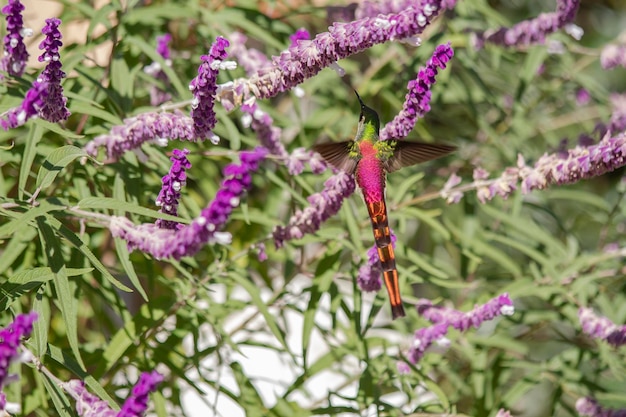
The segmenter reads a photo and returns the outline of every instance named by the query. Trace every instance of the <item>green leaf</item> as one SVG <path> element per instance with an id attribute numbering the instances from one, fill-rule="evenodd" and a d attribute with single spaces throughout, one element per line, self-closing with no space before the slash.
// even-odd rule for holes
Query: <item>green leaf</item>
<path id="1" fill-rule="evenodd" d="M 53 230 L 42 216 L 37 219 L 42 240 L 42 244 L 49 264 L 52 270 L 55 289 L 58 302 L 57 304 L 62 314 L 68 340 L 73 353 L 76 359 L 84 370 L 85 367 L 80 354 L 78 339 L 78 330 L 77 325 L 78 313 L 77 308 L 78 304 L 74 295 L 77 291 L 76 284 L 70 281 L 67 276 L 65 262 L 62 256 L 62 250 Z"/>
<path id="2" fill-rule="evenodd" d="M 35 187 L 44 189 L 50 186 L 61 170 L 71 162 L 78 158 L 88 156 L 86 152 L 80 148 L 68 145 L 57 149 L 50 153 L 42 165 L 39 171 Z"/>
<path id="3" fill-rule="evenodd" d="M 29 208 L 24 212 L 20 213 L 16 211 L 5 212 L 16 219 L 0 227 L 0 238 L 11 235 L 18 230 L 22 230 L 28 227 L 30 222 L 34 221 L 37 217 L 53 211 L 59 211 L 65 208 L 57 199 L 47 199 L 42 201 L 41 201 L 39 205 L 35 207 Z"/>
<path id="4" fill-rule="evenodd" d="M 73 417 L 69 410 L 73 409 L 68 398 L 66 397 L 61 388 L 57 385 L 57 381 L 49 379 L 48 375 L 44 373 L 39 373 L 44 385 L 55 408 L 56 413 L 60 417 Z"/>
<path id="5" fill-rule="evenodd" d="M 24 193 L 26 189 L 26 184 L 30 175 L 32 164 L 35 158 L 37 151 L 37 146 L 43 135 L 44 129 L 38 124 L 32 124 L 28 135 L 25 149 L 22 158 L 20 169 L 18 184 L 18 198 L 23 201 L 24 197 Z M 3 236 L 1 232 L 0 231 L 0 236 Z"/>
<path id="6" fill-rule="evenodd" d="M 114 198 L 96 197 L 88 197 L 78 202 L 78 207 L 81 209 L 106 209 L 122 211 L 146 216 L 148 217 L 174 221 L 185 224 L 191 223 L 191 220 L 184 219 L 139 206 L 133 203 L 125 202 Z"/>

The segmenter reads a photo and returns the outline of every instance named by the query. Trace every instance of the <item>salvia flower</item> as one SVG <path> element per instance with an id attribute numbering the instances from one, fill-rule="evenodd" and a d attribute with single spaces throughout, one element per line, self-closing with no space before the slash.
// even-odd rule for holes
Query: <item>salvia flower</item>
<path id="1" fill-rule="evenodd" d="M 399 114 L 380 131 L 380 138 L 384 140 L 392 138 L 403 138 L 407 136 L 414 127 L 417 119 L 423 117 L 430 109 L 431 89 L 435 82 L 435 77 L 438 73 L 438 69 L 445 69 L 447 64 L 452 57 L 454 53 L 449 43 L 437 46 L 432 56 L 428 61 L 426 67 L 419 70 L 417 78 L 409 82 L 407 86 L 408 92 L 405 97 L 403 108 Z"/>
<path id="2" fill-rule="evenodd" d="M 577 411 L 581 417 L 626 417 L 626 409 L 621 409 L 621 410 L 605 408 L 598 404 L 596 400 L 590 397 L 580 397 L 576 402 L 575 406 Z"/>
<path id="3" fill-rule="evenodd" d="M 77 380 L 71 380 L 60 385 L 76 402 L 76 412 L 81 417 L 139 417 L 143 415 L 147 408 L 148 404 L 148 395 L 156 390 L 157 386 L 162 382 L 163 376 L 154 371 L 149 373 L 142 373 L 137 383 L 133 388 L 131 394 L 124 403 L 121 410 L 118 412 L 110 408 L 107 402 L 88 392 L 83 381 Z"/>
<path id="4" fill-rule="evenodd" d="M 9 382 L 10 378 L 8 372 L 11 362 L 17 360 L 20 355 L 19 349 L 22 337 L 29 337 L 33 328 L 33 323 L 37 318 L 35 311 L 27 314 L 20 314 L 15 317 L 14 321 L 5 328 L 0 331 L 0 391 L 2 391 L 2 387 Z"/>
<path id="5" fill-rule="evenodd" d="M 229 244 L 232 239 L 230 233 L 219 231 L 226 223 L 234 207 L 238 206 L 243 193 L 252 186 L 252 175 L 258 168 L 260 163 L 268 153 L 266 149 L 259 147 L 252 151 L 240 153 L 241 164 L 228 164 L 223 171 L 224 179 L 214 199 L 192 223 L 178 230 L 162 229 L 153 224 L 135 225 L 125 217 L 113 216 L 110 221 L 109 227 L 114 237 L 119 237 L 127 242 L 129 249 L 138 249 L 159 259 L 171 257 L 177 259 L 195 254 L 203 245 L 214 242 L 222 244 Z"/>
<path id="6" fill-rule="evenodd" d="M 615 347 L 618 347 L 626 344 L 626 325 L 619 326 L 615 324 L 607 318 L 596 315 L 591 308 L 580 308 L 578 313 L 579 319 L 583 332 L 592 337 L 603 340 Z"/>
<path id="7" fill-rule="evenodd" d="M 557 0 L 557 8 L 555 12 L 541 14 L 535 18 L 523 21 L 510 28 L 503 28 L 483 32 L 475 33 L 474 46 L 481 49 L 485 42 L 506 46 L 525 46 L 533 44 L 543 44 L 547 35 L 555 32 L 571 23 L 574 19 L 580 2 L 580 0 Z"/>
<path id="8" fill-rule="evenodd" d="M 483 305 L 476 306 L 472 311 L 466 313 L 451 309 L 435 306 L 428 300 L 420 300 L 417 305 L 417 309 L 421 316 L 434 323 L 433 325 L 416 331 L 413 344 L 409 350 L 407 357 L 411 363 L 416 364 L 424 355 L 427 349 L 446 335 L 450 327 L 452 327 L 460 331 L 465 331 L 472 327 L 478 328 L 485 321 L 491 320 L 501 315 L 512 315 L 514 311 L 512 302 L 507 293 L 505 293 L 489 301 Z"/>
<path id="9" fill-rule="evenodd" d="M 521 181 L 521 192 L 526 194 L 536 189 L 544 189 L 552 185 L 561 185 L 575 183 L 581 180 L 595 177 L 614 170 L 626 164 L 626 133 L 622 133 L 612 138 L 608 132 L 598 144 L 586 146 L 579 145 L 571 149 L 543 155 L 532 167 L 527 166 L 522 155 L 518 155 L 517 167 L 507 167 L 500 176 L 494 179 L 477 179 L 474 183 L 446 188 L 439 193 L 450 203 L 460 201 L 460 193 L 476 188 L 478 200 L 483 203 L 492 199 L 497 195 L 506 198 L 516 189 Z"/>
<path id="10" fill-rule="evenodd" d="M 276 248 L 281 248 L 287 240 L 302 238 L 306 233 L 313 233 L 318 230 L 323 222 L 337 213 L 341 207 L 343 200 L 351 195 L 355 190 L 355 182 L 353 176 L 342 171 L 328 178 L 324 184 L 325 189 L 322 192 L 310 195 L 307 200 L 311 205 L 303 210 L 298 210 L 290 219 L 286 226 L 277 226 L 273 232 L 273 236 Z"/>
<path id="11" fill-rule="evenodd" d="M 24 28 L 22 13 L 25 8 L 19 0 L 9 0 L 7 5 L 4 6 L 1 11 L 6 17 L 6 27 L 7 33 L 4 38 L 4 55 L 0 62 L 0 71 L 4 71 L 13 76 L 20 76 L 24 73 L 29 56 L 24 41 L 24 37 L 32 35 L 32 31 Z"/>
<path id="12" fill-rule="evenodd" d="M 378 253 L 377 246 L 374 244 L 367 252 L 368 259 L 366 263 L 359 268 L 357 279 L 357 284 L 362 291 L 371 292 L 380 290 L 382 283 L 381 279 L 382 269 Z M 391 231 L 391 242 L 394 249 L 397 239 L 396 235 Z"/>
<path id="13" fill-rule="evenodd" d="M 133 388 L 130 396 L 126 400 L 120 411 L 117 415 L 117 417 L 138 417 L 142 416 L 148 405 L 148 398 L 149 394 L 155 391 L 157 387 L 163 380 L 163 376 L 154 371 L 150 373 L 142 373 L 138 382 Z"/>
<path id="14" fill-rule="evenodd" d="M 156 200 L 156 205 L 161 207 L 160 212 L 176 216 L 182 187 L 186 184 L 186 170 L 191 169 L 191 164 L 187 158 L 190 151 L 186 149 L 182 150 L 175 149 L 170 159 L 172 163 L 169 173 L 162 178 L 162 188 Z M 176 222 L 160 219 L 156 219 L 156 227 L 170 229 L 179 229 L 184 226 Z"/>
<path id="15" fill-rule="evenodd" d="M 50 122 L 58 122 L 66 119 L 71 115 L 66 105 L 67 99 L 64 95 L 61 80 L 66 77 L 65 72 L 61 70 L 62 64 L 60 60 L 59 48 L 63 45 L 61 41 L 62 36 L 58 27 L 62 21 L 56 18 L 46 19 L 46 24 L 42 31 L 46 38 L 40 43 L 39 48 L 45 52 L 38 58 L 40 62 L 47 62 L 46 67 L 37 80 L 38 82 L 47 83 L 48 93 L 46 97 L 44 105 L 39 111 L 40 117 Z"/>
<path id="16" fill-rule="evenodd" d="M 414 7 L 416 3 L 415 0 L 401 0 L 385 1 L 366 0 L 359 2 L 353 13 L 354 16 L 359 19 L 367 17 L 375 17 L 381 14 L 390 14 L 399 13 L 409 7 Z M 440 2 L 441 7 L 451 9 L 455 6 L 456 1 L 448 0 L 444 0 Z M 427 13 L 431 10 L 427 8 L 423 11 Z"/>
<path id="17" fill-rule="evenodd" d="M 425 0 L 414 6 L 401 10 L 397 14 L 381 15 L 374 17 L 367 17 L 348 23 L 334 22 L 328 32 L 317 34 L 313 40 L 301 40 L 278 56 L 272 57 L 272 67 L 262 69 L 248 78 L 238 79 L 221 90 L 219 97 L 238 106 L 251 94 L 259 98 L 269 98 L 294 87 L 317 74 L 324 68 L 336 65 L 337 61 L 387 41 L 409 38 L 420 35 L 441 10 L 441 0 Z"/>
<path id="18" fill-rule="evenodd" d="M 17 107 L 8 110 L 0 116 L 0 126 L 5 130 L 24 125 L 27 120 L 37 116 L 46 103 L 48 92 L 48 88 L 47 83 L 35 81 L 27 92 L 21 105 Z"/>
<path id="19" fill-rule="evenodd" d="M 230 44 L 224 37 L 218 37 L 211 47 L 208 55 L 201 56 L 202 63 L 199 68 L 197 77 L 192 80 L 189 87 L 194 97 L 192 104 L 191 116 L 194 121 L 195 136 L 202 139 L 207 138 L 215 138 L 215 136 L 211 131 L 216 123 L 214 107 L 215 101 L 215 95 L 217 91 L 217 76 L 220 68 L 226 68 L 224 60 L 227 56 L 226 49 Z M 212 143 L 216 140 L 212 139 Z"/>
<path id="20" fill-rule="evenodd" d="M 85 145 L 84 149 L 89 155 L 96 156 L 100 147 L 105 148 L 108 162 L 116 161 L 126 152 L 138 148 L 145 142 L 153 142 L 165 146 L 171 140 L 196 141 L 193 119 L 180 113 L 150 112 L 125 119 L 123 125 L 114 126 L 109 133 L 97 136 Z"/>
<path id="21" fill-rule="evenodd" d="M 166 66 L 172 67 L 171 54 L 169 43 L 173 37 L 168 33 L 156 38 L 157 45 L 156 49 L 157 53 L 163 57 Z M 156 61 L 144 68 L 144 72 L 150 75 L 161 82 L 162 82 L 165 87 L 169 87 L 170 85 L 169 79 L 163 70 L 160 63 Z M 158 106 L 171 99 L 171 95 L 167 91 L 163 91 L 158 85 L 154 84 L 150 86 L 150 102 L 152 106 Z"/>

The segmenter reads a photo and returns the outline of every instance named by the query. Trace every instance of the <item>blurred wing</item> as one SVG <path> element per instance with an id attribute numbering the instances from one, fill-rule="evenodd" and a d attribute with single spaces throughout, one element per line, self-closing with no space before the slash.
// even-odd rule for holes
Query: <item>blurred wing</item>
<path id="1" fill-rule="evenodd" d="M 319 153 L 326 162 L 338 169 L 354 175 L 358 161 L 358 158 L 351 158 L 350 153 L 355 141 L 344 141 L 346 142 L 329 143 L 314 145 L 313 150 Z"/>
<path id="2" fill-rule="evenodd" d="M 448 154 L 456 150 L 455 146 L 439 144 L 432 144 L 420 142 L 401 140 L 397 140 L 392 157 L 387 160 L 385 166 L 387 172 L 393 172 L 403 167 L 410 166 L 435 159 Z"/>

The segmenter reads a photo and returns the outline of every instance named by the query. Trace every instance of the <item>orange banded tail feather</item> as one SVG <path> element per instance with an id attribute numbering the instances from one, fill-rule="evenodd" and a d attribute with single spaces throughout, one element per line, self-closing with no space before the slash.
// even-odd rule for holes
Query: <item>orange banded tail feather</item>
<path id="1" fill-rule="evenodd" d="M 395 256 L 391 240 L 391 236 L 388 221 L 385 200 L 375 202 L 367 203 L 367 206 L 371 221 L 378 254 L 381 264 L 384 281 L 388 292 L 392 311 L 392 319 L 405 316 L 400 293 L 398 274 L 395 262 Z"/>

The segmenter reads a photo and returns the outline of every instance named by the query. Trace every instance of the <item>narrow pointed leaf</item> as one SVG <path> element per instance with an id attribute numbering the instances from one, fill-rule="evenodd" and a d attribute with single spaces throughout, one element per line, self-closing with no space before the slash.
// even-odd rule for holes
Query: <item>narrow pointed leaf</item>
<path id="1" fill-rule="evenodd" d="M 41 166 L 38 175 L 35 187 L 44 189 L 50 186 L 62 169 L 77 158 L 89 156 L 84 150 L 74 146 L 69 145 L 53 150 L 48 156 Z"/>

